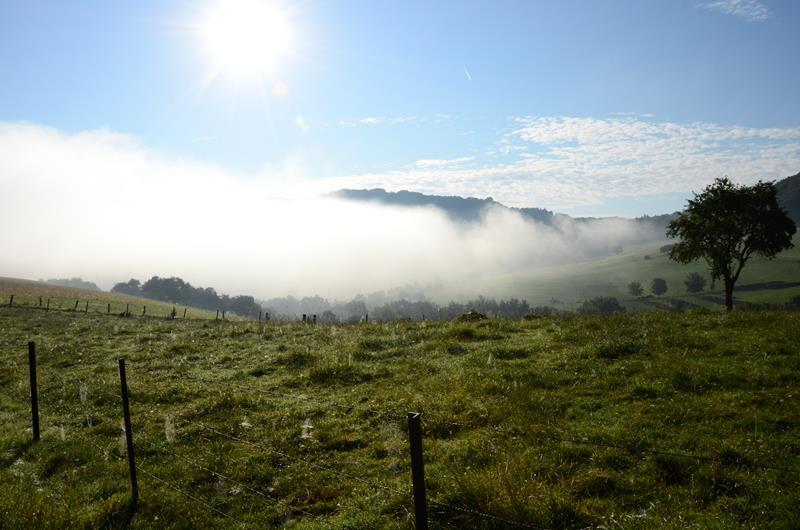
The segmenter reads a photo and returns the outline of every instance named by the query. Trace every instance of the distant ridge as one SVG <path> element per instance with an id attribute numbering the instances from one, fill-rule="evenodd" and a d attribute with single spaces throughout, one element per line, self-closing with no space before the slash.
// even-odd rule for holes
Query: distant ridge
<path id="1" fill-rule="evenodd" d="M 94 283 L 75 276 L 74 278 L 63 278 L 42 280 L 38 280 L 48 284 L 75 288 L 96 291 L 101 291 L 101 289 Z"/>
<path id="2" fill-rule="evenodd" d="M 389 192 L 381 188 L 362 190 L 344 189 L 333 192 L 330 196 L 348 200 L 365 201 L 397 206 L 418 207 L 433 206 L 442 210 L 452 219 L 457 221 L 472 222 L 478 221 L 486 208 L 496 206 L 520 212 L 523 216 L 551 225 L 556 215 L 549 210 L 538 208 L 509 208 L 490 197 L 483 199 L 471 197 L 430 195 L 409 191 Z"/>
<path id="3" fill-rule="evenodd" d="M 518 212 L 524 217 L 552 226 L 557 219 L 572 220 L 578 222 L 586 222 L 598 219 L 593 217 L 572 217 L 565 214 L 558 214 L 542 208 L 522 208 L 508 207 L 490 197 L 482 199 L 473 197 L 430 195 L 404 190 L 396 192 L 391 192 L 381 188 L 372 189 L 343 189 L 330 193 L 329 196 L 355 201 L 372 202 L 394 206 L 415 207 L 433 206 L 442 210 L 453 220 L 463 222 L 474 222 L 479 221 L 484 210 L 489 207 L 498 207 Z M 800 224 L 800 173 L 775 182 L 779 202 L 796 224 Z M 664 228 L 675 213 L 668 213 L 652 216 L 643 216 L 631 220 L 635 222 L 650 224 L 660 229 Z"/>
<path id="4" fill-rule="evenodd" d="M 778 202 L 787 212 L 790 218 L 798 225 L 800 225 L 800 173 L 777 182 L 775 185 L 778 192 Z"/>
<path id="5" fill-rule="evenodd" d="M 483 199 L 471 197 L 428 195 L 417 192 L 406 191 L 390 192 L 380 188 L 362 190 L 344 189 L 330 193 L 329 196 L 349 200 L 380 203 L 394 206 L 417 207 L 433 206 L 442 210 L 453 220 L 464 222 L 474 222 L 479 221 L 484 210 L 489 207 L 497 207 L 520 213 L 523 217 L 552 226 L 557 219 L 572 220 L 578 222 L 587 222 L 598 218 L 584 217 L 574 218 L 565 214 L 558 214 L 546 209 L 532 207 L 528 208 L 508 207 L 490 197 Z M 645 222 L 664 227 L 672 215 L 667 214 L 658 216 L 646 216 L 632 220 L 636 222 Z"/>

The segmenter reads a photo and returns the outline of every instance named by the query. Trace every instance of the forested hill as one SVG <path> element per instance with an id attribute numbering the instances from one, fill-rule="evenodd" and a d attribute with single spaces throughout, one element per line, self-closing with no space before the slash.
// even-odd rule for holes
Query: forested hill
<path id="1" fill-rule="evenodd" d="M 528 208 L 508 207 L 490 197 L 483 199 L 470 197 L 429 195 L 408 191 L 390 192 L 380 188 L 365 190 L 344 189 L 333 192 L 330 196 L 347 200 L 371 202 L 394 206 L 417 207 L 433 206 L 442 210 L 453 220 L 463 222 L 474 222 L 480 220 L 483 211 L 489 207 L 498 207 L 517 212 L 526 218 L 549 225 L 554 225 L 558 219 L 564 221 L 589 222 L 597 218 L 581 217 L 574 218 L 564 214 L 558 214 L 546 209 L 532 207 Z M 665 229 L 671 215 L 667 214 L 656 216 L 646 216 L 631 220 L 635 222 L 648 223 Z"/>
<path id="2" fill-rule="evenodd" d="M 395 206 L 418 207 L 431 206 L 441 209 L 453 220 L 464 222 L 474 222 L 480 220 L 483 210 L 492 206 L 503 208 L 518 212 L 525 217 L 551 226 L 558 219 L 580 222 L 588 222 L 597 218 L 585 217 L 573 218 L 564 214 L 558 214 L 542 208 L 522 208 L 508 207 L 490 197 L 483 199 L 471 197 L 429 195 L 408 191 L 390 192 L 381 188 L 356 190 L 352 189 L 344 189 L 333 192 L 330 196 L 348 200 L 374 202 Z M 779 203 L 786 209 L 795 223 L 800 224 L 800 173 L 776 182 Z M 673 214 L 667 213 L 661 215 L 640 217 L 632 220 L 636 222 L 653 224 L 657 229 L 665 228 Z"/>
<path id="3" fill-rule="evenodd" d="M 375 202 L 388 205 L 414 207 L 432 206 L 441 209 L 453 220 L 471 222 L 479 220 L 484 209 L 491 206 L 507 207 L 489 197 L 482 199 L 471 197 L 429 195 L 409 191 L 389 192 L 381 188 L 365 190 L 358 190 L 344 189 L 333 192 L 331 196 L 348 200 Z M 520 212 L 525 216 L 551 225 L 555 214 L 548 210 L 537 208 L 509 208 Z"/>
<path id="4" fill-rule="evenodd" d="M 800 225 L 800 173 L 782 180 L 776 183 L 776 187 L 778 191 L 778 200 L 781 206 L 787 211 L 789 215 L 796 224 Z"/>

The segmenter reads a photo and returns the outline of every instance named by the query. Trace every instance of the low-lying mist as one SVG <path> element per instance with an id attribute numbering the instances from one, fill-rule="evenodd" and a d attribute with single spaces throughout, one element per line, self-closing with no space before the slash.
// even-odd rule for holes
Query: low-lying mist
<path id="1" fill-rule="evenodd" d="M 507 272 L 574 261 L 608 252 L 621 245 L 660 236 L 645 224 L 616 219 L 582 222 L 560 217 L 553 226 L 536 223 L 504 208 L 489 208 L 478 223 L 459 223 L 434 208 L 402 208 L 327 198 L 275 199 L 274 178 L 269 175 L 239 177 L 216 167 L 165 159 L 126 136 L 100 131 L 70 135 L 34 125 L 0 123 L 0 276 L 36 278 L 81 276 L 107 289 L 116 282 L 153 276 L 179 276 L 197 285 L 212 286 L 222 293 L 248 294 L 261 298 L 318 294 L 331 299 L 345 299 L 361 293 L 412 285 L 438 287 L 485 280 Z M 318 193 L 326 191 L 324 181 L 317 186 Z"/>

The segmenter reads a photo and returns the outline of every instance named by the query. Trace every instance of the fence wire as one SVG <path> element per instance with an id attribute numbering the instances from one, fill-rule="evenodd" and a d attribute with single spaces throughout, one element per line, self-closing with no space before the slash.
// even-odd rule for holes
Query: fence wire
<path id="1" fill-rule="evenodd" d="M 212 428 L 198 422 L 193 422 L 179 418 L 177 419 L 183 423 L 195 426 L 231 440 L 253 447 L 280 457 L 290 461 L 300 462 L 308 466 L 321 471 L 325 471 L 337 475 L 341 475 L 342 470 L 319 464 L 300 457 L 293 456 L 269 446 L 248 440 L 229 433 Z M 403 491 L 393 488 L 381 483 L 373 482 L 351 474 L 348 477 L 371 488 L 378 488 L 390 493 L 398 495 L 409 495 L 410 491 Z"/>
<path id="2" fill-rule="evenodd" d="M 441 501 L 429 496 L 427 501 L 432 504 L 448 508 L 454 510 L 470 514 L 474 516 L 499 522 L 522 528 L 529 528 L 539 530 L 546 530 L 545 528 L 522 522 L 486 513 L 470 507 L 466 507 L 452 504 Z"/>
<path id="3" fill-rule="evenodd" d="M 281 504 L 293 511 L 309 516 L 313 517 L 313 514 L 301 508 L 293 506 L 284 500 L 251 487 L 224 474 L 206 467 L 191 459 L 168 450 L 164 449 L 164 451 L 176 458 L 184 461 L 197 468 L 217 477 L 239 486 L 247 491 L 264 499 Z"/>
<path id="4" fill-rule="evenodd" d="M 242 526 L 248 526 L 243 521 L 218 509 L 210 504 L 192 495 L 181 488 L 159 477 L 140 465 L 136 465 L 136 469 L 145 475 L 155 480 L 170 489 L 177 492 L 199 504 L 216 514 L 233 521 Z"/>

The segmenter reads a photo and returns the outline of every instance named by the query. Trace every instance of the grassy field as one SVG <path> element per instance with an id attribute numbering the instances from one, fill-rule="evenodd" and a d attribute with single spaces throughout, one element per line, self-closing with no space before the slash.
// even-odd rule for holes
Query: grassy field
<path id="1" fill-rule="evenodd" d="M 514 528 L 510 521 L 541 528 L 733 528 L 797 528 L 800 524 L 800 424 L 800 314 L 795 312 L 643 313 L 604 317 L 566 315 L 522 321 L 439 322 L 345 325 L 260 325 L 255 322 L 118 318 L 101 314 L 0 307 L 0 527 L 90 528 L 130 524 L 133 528 L 266 527 L 315 528 L 411 528 L 413 523 L 405 412 L 421 411 L 431 522 L 433 528 Z M 128 521 L 129 482 L 122 434 L 117 358 L 126 357 L 140 486 L 139 511 Z M 37 341 L 42 439 L 32 444 L 27 389 L 26 342 Z"/>
<path id="2" fill-rule="evenodd" d="M 701 260 L 685 266 L 669 260 L 668 256 L 659 252 L 659 247 L 669 242 L 663 241 L 626 248 L 622 254 L 558 267 L 536 268 L 483 281 L 464 282 L 462 287 L 446 289 L 431 295 L 437 302 L 445 303 L 451 299 L 467 299 L 489 293 L 498 298 L 516 297 L 526 299 L 533 305 L 549 305 L 566 310 L 575 310 L 583 300 L 599 296 L 615 296 L 631 310 L 653 309 L 653 301 L 634 298 L 627 293 L 627 285 L 633 281 L 639 281 L 648 293 L 652 278 L 660 277 L 667 281 L 668 291 L 663 299 L 679 299 L 707 309 L 724 309 L 721 301 L 725 295 L 720 281 L 712 291 L 707 284 L 705 295 L 710 295 L 718 301 L 710 301 L 708 297 L 700 297 L 686 293 L 684 282 L 689 273 L 698 272 L 710 280 L 706 264 Z M 773 261 L 755 257 L 746 265 L 736 287 L 772 281 L 782 281 L 790 284 L 800 282 L 800 237 L 795 237 L 795 248 L 782 252 Z M 755 302 L 784 303 L 800 293 L 800 287 L 789 287 L 782 289 L 760 289 L 735 291 L 736 301 Z"/>
<path id="3" fill-rule="evenodd" d="M 46 284 L 46 283 L 20 279 L 0 277 L 0 304 L 7 305 L 12 295 L 14 296 L 14 305 L 25 307 L 39 307 L 40 299 L 43 307 L 47 307 L 48 299 L 50 310 L 121 314 L 128 309 L 132 316 L 146 315 L 163 317 L 169 315 L 174 307 L 182 319 L 186 308 L 186 318 L 212 319 L 216 318 L 216 312 L 168 303 L 117 293 L 90 290 Z"/>

